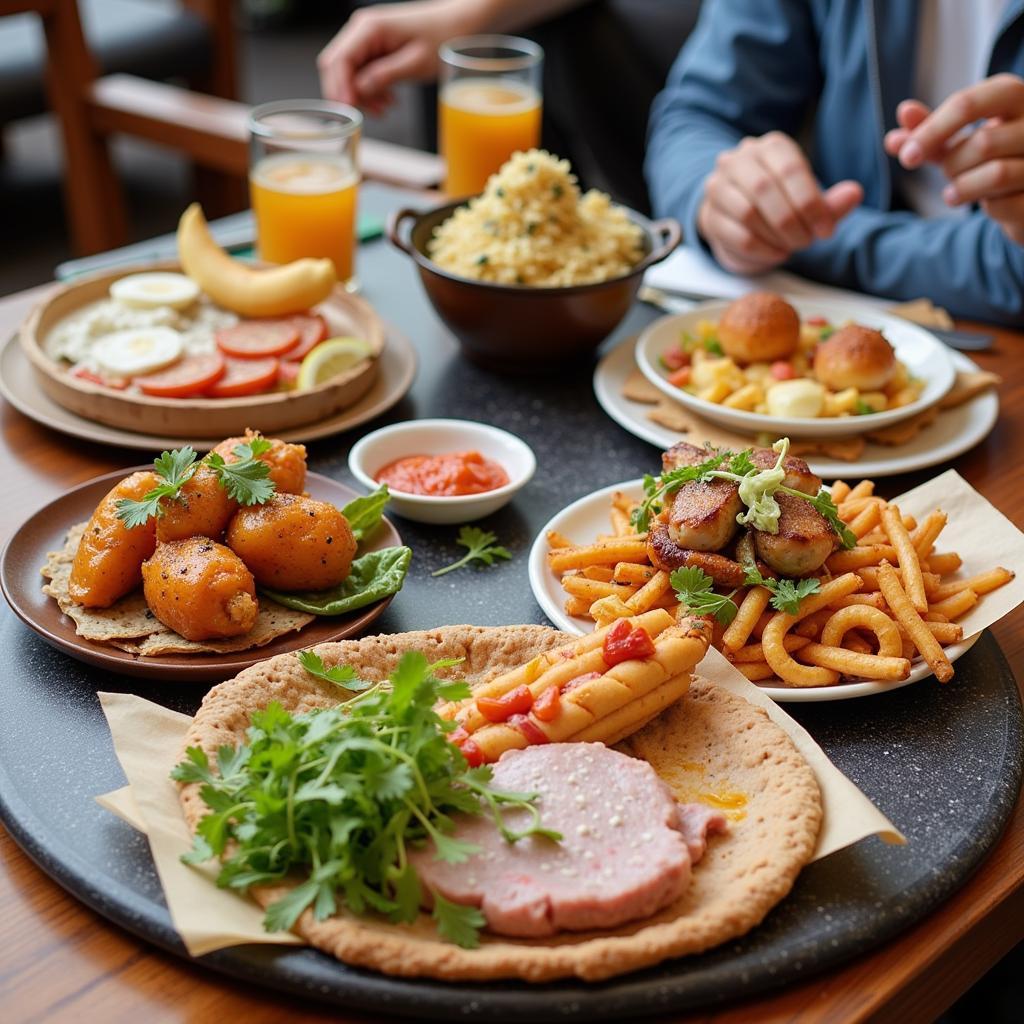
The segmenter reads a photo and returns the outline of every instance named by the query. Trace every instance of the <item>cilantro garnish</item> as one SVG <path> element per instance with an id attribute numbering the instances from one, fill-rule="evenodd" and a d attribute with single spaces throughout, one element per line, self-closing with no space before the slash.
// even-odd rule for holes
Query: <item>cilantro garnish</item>
<path id="1" fill-rule="evenodd" d="M 736 616 L 738 609 L 732 598 L 734 591 L 728 595 L 720 595 L 713 592 L 713 579 L 698 567 L 685 567 L 674 570 L 670 575 L 670 582 L 680 602 L 686 605 L 691 612 L 698 615 L 713 615 L 722 626 L 728 626 Z"/>
<path id="2" fill-rule="evenodd" d="M 171 777 L 182 783 L 197 783 L 209 812 L 200 820 L 186 864 L 220 859 L 218 886 L 239 889 L 281 881 L 298 873 L 304 880 L 267 908 L 264 924 L 269 931 L 289 929 L 307 908 L 321 921 L 343 905 L 353 913 L 377 912 L 395 923 L 415 920 L 423 902 L 420 882 L 408 859 L 409 850 L 427 845 L 438 859 L 459 863 L 477 851 L 474 846 L 453 836 L 457 813 L 488 814 L 508 841 L 534 835 L 560 841 L 561 835 L 541 827 L 534 794 L 505 792 L 492 788 L 490 766 L 469 767 L 460 750 L 445 737 L 455 724 L 442 719 L 434 709 L 435 701 L 463 699 L 471 693 L 465 682 L 439 679 L 435 673 L 458 663 L 457 658 L 430 663 L 421 652 L 406 653 L 386 684 L 372 686 L 334 708 L 292 715 L 275 702 L 252 716 L 244 745 L 219 748 L 215 772 L 201 748 L 191 746 Z M 433 915 L 440 935 L 464 947 L 476 946 L 483 919 L 477 908 L 455 904 L 432 891 Z M 299 659 L 312 674 L 353 690 L 356 673 L 341 665 L 327 670 L 319 656 L 306 651 Z M 531 817 L 519 833 L 508 828 L 501 814 L 508 808 L 530 811 Z"/>
<path id="3" fill-rule="evenodd" d="M 456 561 L 433 572 L 432 576 L 437 577 L 466 566 L 474 560 L 490 566 L 498 559 L 508 560 L 512 557 L 510 552 L 504 547 L 496 544 L 497 538 L 493 532 L 485 531 L 473 526 L 461 526 L 455 543 L 468 549 L 468 553 Z"/>
<path id="4" fill-rule="evenodd" d="M 154 460 L 154 471 L 165 481 L 151 489 L 140 500 L 124 499 L 117 502 L 116 515 L 129 529 L 143 525 L 151 516 L 159 516 L 164 512 L 160 502 L 165 498 L 174 499 L 178 498 L 181 488 L 192 476 L 198 467 L 196 463 L 197 454 L 190 445 L 180 449 L 164 452 Z"/>
<path id="5" fill-rule="evenodd" d="M 872 406 L 861 398 L 858 398 L 855 405 L 855 415 L 867 415 L 875 413 L 876 411 L 873 406 Z"/>
<path id="6" fill-rule="evenodd" d="M 751 559 L 743 562 L 745 572 L 744 583 L 748 586 L 762 586 L 771 593 L 770 604 L 775 609 L 793 615 L 798 614 L 800 602 L 803 598 L 820 591 L 820 580 L 814 577 L 796 580 L 785 578 L 776 579 L 762 576 L 755 562 Z"/>
<path id="7" fill-rule="evenodd" d="M 814 496 L 783 485 L 786 474 L 783 465 L 791 442 L 787 437 L 771 445 L 778 456 L 774 467 L 758 470 L 751 457 L 751 448 L 739 453 L 723 450 L 699 465 L 678 467 L 665 473 L 659 479 L 647 474 L 643 479 L 644 500 L 633 513 L 631 519 L 634 528 L 640 533 L 648 531 L 651 516 L 662 510 L 664 499 L 674 494 L 685 482 L 721 479 L 736 483 L 745 511 L 737 515 L 737 522 L 773 534 L 778 533 L 778 522 L 781 510 L 774 496 L 779 492 L 808 501 L 828 522 L 846 550 L 856 545 L 857 538 L 839 517 L 837 508 L 826 490 L 822 489 Z"/>
<path id="8" fill-rule="evenodd" d="M 213 451 L 198 463 L 195 450 L 190 446 L 163 453 L 154 460 L 154 471 L 163 481 L 144 495 L 141 500 L 121 499 L 116 505 L 116 516 L 129 528 L 141 526 L 151 517 L 159 517 L 165 513 L 165 500 L 182 500 L 181 490 L 202 464 L 210 467 L 230 497 L 242 504 L 249 505 L 266 502 L 275 491 L 275 483 L 269 479 L 270 466 L 257 457 L 271 448 L 271 443 L 261 437 L 254 437 L 249 442 L 235 446 L 233 453 L 237 461 L 227 462 L 218 454 Z"/>
<path id="9" fill-rule="evenodd" d="M 214 472 L 229 496 L 243 505 L 261 504 L 267 501 L 275 491 L 275 483 L 269 478 L 270 466 L 258 457 L 271 448 L 271 443 L 262 437 L 256 437 L 246 443 L 238 445 L 232 450 L 236 461 L 228 462 L 216 452 L 212 452 L 203 460 Z"/>

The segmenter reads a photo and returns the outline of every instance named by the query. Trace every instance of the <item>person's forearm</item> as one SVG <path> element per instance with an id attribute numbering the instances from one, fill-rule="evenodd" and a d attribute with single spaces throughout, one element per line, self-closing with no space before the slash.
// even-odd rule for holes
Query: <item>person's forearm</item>
<path id="1" fill-rule="evenodd" d="M 481 25 L 481 31 L 502 32 L 517 32 L 554 18 L 571 9 L 582 6 L 591 0 L 470 0 L 478 9 Z"/>

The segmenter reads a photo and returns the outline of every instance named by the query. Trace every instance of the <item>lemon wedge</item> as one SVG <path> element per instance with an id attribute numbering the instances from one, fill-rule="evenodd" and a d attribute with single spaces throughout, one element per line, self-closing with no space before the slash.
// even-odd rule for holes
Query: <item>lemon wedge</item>
<path id="1" fill-rule="evenodd" d="M 296 385 L 299 390 L 306 390 L 326 382 L 345 372 L 372 355 L 371 346 L 364 340 L 352 337 L 334 337 L 317 344 L 302 361 L 296 381 Z"/>

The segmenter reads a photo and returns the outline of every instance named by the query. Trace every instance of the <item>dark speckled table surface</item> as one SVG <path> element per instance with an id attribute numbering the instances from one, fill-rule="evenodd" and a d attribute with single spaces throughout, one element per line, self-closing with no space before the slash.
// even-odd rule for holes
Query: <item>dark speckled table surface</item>
<path id="1" fill-rule="evenodd" d="M 1020 698 L 1012 674 L 995 641 L 985 636 L 957 665 L 956 686 L 939 687 L 931 680 L 875 698 L 789 708 L 844 770 L 907 835 L 910 845 L 897 849 L 872 838 L 806 868 L 791 895 L 750 936 L 709 953 L 596 986 L 578 984 L 455 986 L 387 979 L 344 967 L 308 949 L 240 947 L 203 958 L 208 967 L 343 1006 L 420 1017 L 478 1016 L 508 1020 L 627 1017 L 712 1003 L 782 985 L 864 951 L 926 914 L 962 884 L 996 840 L 1013 808 L 1020 783 L 1022 742 Z M 539 462 L 536 476 L 509 507 L 484 522 L 515 555 L 510 562 L 431 579 L 430 572 L 456 557 L 455 527 L 431 527 L 394 520 L 415 555 L 406 587 L 373 628 L 393 632 L 463 622 L 483 625 L 546 621 L 528 588 L 527 554 L 534 535 L 553 513 L 591 490 L 639 475 L 657 464 L 657 450 L 624 432 L 603 414 L 591 392 L 592 363 L 546 375 L 502 378 L 460 359 L 455 344 L 430 311 L 410 263 L 381 241 L 361 249 L 359 271 L 367 298 L 415 343 L 421 362 L 410 395 L 365 430 L 392 421 L 439 416 L 482 420 L 512 431 L 532 446 Z M 123 783 L 95 695 L 97 689 L 129 689 L 183 711 L 194 710 L 204 690 L 105 676 L 47 647 L 4 608 L 0 614 L 0 671 L 5 694 L 0 726 L 0 814 L 13 835 L 42 868 L 102 914 L 167 949 L 183 952 L 170 924 L 144 839 L 95 805 L 91 797 Z M 311 444 L 310 468 L 351 485 L 345 459 L 358 431 Z M 622 339 L 653 317 L 653 311 L 637 306 L 608 344 Z M 389 206 L 389 193 L 379 189 L 376 201 Z"/>

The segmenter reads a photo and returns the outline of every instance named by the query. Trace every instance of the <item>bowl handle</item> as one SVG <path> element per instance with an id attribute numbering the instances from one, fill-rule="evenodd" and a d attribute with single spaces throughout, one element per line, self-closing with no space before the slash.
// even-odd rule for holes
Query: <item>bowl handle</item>
<path id="1" fill-rule="evenodd" d="M 401 229 L 402 223 L 407 220 L 419 216 L 419 211 L 408 208 L 403 208 L 393 212 L 387 220 L 386 233 L 387 237 L 394 246 L 410 256 L 414 255 L 411 243 L 402 238 Z"/>
<path id="2" fill-rule="evenodd" d="M 682 231 L 679 222 L 672 218 L 665 218 L 652 222 L 650 231 L 656 240 L 651 251 L 637 266 L 636 270 L 642 271 L 663 260 L 677 247 L 681 239 Z"/>

